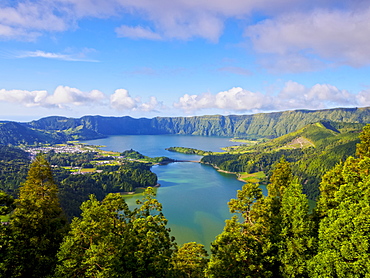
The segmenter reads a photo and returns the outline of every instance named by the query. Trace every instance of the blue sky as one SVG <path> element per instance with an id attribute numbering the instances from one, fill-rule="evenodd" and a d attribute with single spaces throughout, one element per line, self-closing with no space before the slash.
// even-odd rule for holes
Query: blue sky
<path id="1" fill-rule="evenodd" d="M 164 116 L 186 116 L 212 114 L 245 114 L 300 109 L 321 109 L 339 107 L 361 107 L 370 106 L 370 1 L 306 0 L 156 0 L 1 0 L 0 8 L 0 120 L 26 121 L 52 115 L 75 117 L 91 115 L 147 117 Z"/>

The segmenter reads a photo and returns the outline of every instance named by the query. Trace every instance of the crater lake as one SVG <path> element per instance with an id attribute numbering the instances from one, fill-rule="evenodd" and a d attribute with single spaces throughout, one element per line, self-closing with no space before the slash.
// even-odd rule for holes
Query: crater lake
<path id="1" fill-rule="evenodd" d="M 218 172 L 213 167 L 194 162 L 177 162 L 166 165 L 157 165 L 152 167 L 152 171 L 157 174 L 160 186 L 157 190 L 157 198 L 163 207 L 163 212 L 168 221 L 168 226 L 171 230 L 171 235 L 175 236 L 177 244 L 194 241 L 203 244 L 209 250 L 210 244 L 223 229 L 226 220 L 231 217 L 227 203 L 231 198 L 235 198 L 237 190 L 241 188 L 244 183 L 237 180 L 235 175 Z M 92 145 L 104 145 L 103 150 L 120 152 L 131 149 L 138 151 L 144 155 L 152 157 L 165 156 L 178 160 L 186 160 L 199 161 L 201 156 L 169 152 L 164 148 L 179 146 L 211 151 L 222 151 L 221 148 L 237 144 L 228 138 L 193 136 L 167 135 L 122 135 L 93 140 L 84 141 L 84 143 Z M 140 196 L 135 194 L 125 197 L 127 203 L 132 207 Z"/>

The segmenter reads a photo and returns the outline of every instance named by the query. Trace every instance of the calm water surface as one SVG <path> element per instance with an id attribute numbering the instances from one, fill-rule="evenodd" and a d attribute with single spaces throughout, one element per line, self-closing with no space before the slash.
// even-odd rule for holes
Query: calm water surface
<path id="1" fill-rule="evenodd" d="M 220 173 L 210 166 L 189 162 L 179 162 L 161 166 L 152 166 L 152 171 L 157 174 L 161 186 L 157 191 L 157 200 L 162 203 L 164 215 L 169 220 L 168 225 L 172 231 L 172 235 L 176 237 L 176 241 L 180 244 L 193 241 L 203 244 L 209 249 L 210 244 L 223 229 L 225 219 L 230 218 L 227 202 L 236 196 L 236 190 L 241 189 L 243 182 L 236 180 L 234 175 Z M 189 136 L 159 135 L 139 135 L 137 136 L 113 136 L 102 139 L 84 141 L 88 144 L 104 145 L 103 150 L 122 151 L 129 149 L 134 149 L 145 155 L 153 157 L 158 156 L 165 156 L 180 160 L 200 160 L 200 156 L 183 154 L 165 151 L 166 147 L 179 146 L 219 152 L 221 147 L 235 145 L 235 142 L 230 142 L 228 138 Z M 139 196 L 131 196 L 127 198 L 127 202 L 132 205 Z"/>

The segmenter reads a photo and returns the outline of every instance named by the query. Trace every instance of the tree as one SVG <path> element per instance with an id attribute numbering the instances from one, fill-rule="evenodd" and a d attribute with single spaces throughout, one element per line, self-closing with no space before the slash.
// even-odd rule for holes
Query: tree
<path id="1" fill-rule="evenodd" d="M 11 242 L 10 231 L 7 221 L 3 221 L 3 219 L 0 219 L 1 220 L 0 227 L 0 276 L 2 275 L 1 274 L 6 272 L 6 267 L 7 267 L 6 263 L 7 259 L 8 249 Z M 14 201 L 13 197 L 9 195 L 2 191 L 0 191 L 0 217 L 4 217 L 10 213 L 14 208 Z"/>
<path id="2" fill-rule="evenodd" d="M 283 158 L 275 166 L 268 187 L 268 195 L 264 198 L 258 184 L 247 184 L 243 186 L 242 190 L 238 190 L 237 197 L 229 202 L 230 212 L 239 213 L 239 217 L 235 216 L 230 220 L 226 221 L 226 225 L 223 232 L 217 237 L 211 248 L 212 254 L 207 273 L 211 277 L 278 277 L 282 276 L 297 277 L 307 274 L 305 264 L 298 266 L 290 261 L 296 258 L 301 263 L 311 256 L 313 240 L 310 234 L 312 227 L 308 213 L 308 203 L 306 196 L 302 194 L 302 188 L 298 183 L 294 182 L 289 163 Z"/>
<path id="3" fill-rule="evenodd" d="M 125 267 L 126 262 L 122 261 L 122 254 L 130 251 L 126 243 L 130 241 L 128 222 L 131 214 L 124 200 L 120 194 L 108 194 L 103 201 L 98 201 L 94 195 L 91 195 L 89 200 L 85 201 L 81 206 L 82 213 L 80 218 L 74 218 L 71 224 L 71 230 L 65 238 L 57 255 L 59 262 L 56 273 L 56 277 L 125 277 L 125 273 L 130 278 L 128 271 Z"/>
<path id="4" fill-rule="evenodd" d="M 262 227 L 257 215 L 254 212 L 254 208 L 263 202 L 262 192 L 258 184 L 248 183 L 243 186 L 242 190 L 238 190 L 237 195 L 237 199 L 232 199 L 229 203 L 230 212 L 241 214 L 239 218 L 234 215 L 230 220 L 226 220 L 226 224 L 223 231 L 211 245 L 211 249 L 212 255 L 208 266 L 207 273 L 208 277 L 267 277 L 263 265 L 263 259 L 262 255 L 263 241 Z"/>
<path id="5" fill-rule="evenodd" d="M 370 157 L 370 123 L 363 128 L 363 130 L 359 136 L 361 142 L 356 145 L 356 154 L 359 158 Z"/>
<path id="6" fill-rule="evenodd" d="M 0 216 L 4 216 L 8 214 L 15 208 L 14 203 L 14 198 L 11 196 L 0 190 Z"/>
<path id="7" fill-rule="evenodd" d="M 368 174 L 370 167 L 370 158 L 366 157 L 359 160 L 350 157 L 344 164 L 341 175 L 343 182 L 333 196 L 331 203 L 333 204 L 319 223 L 318 238 L 318 252 L 312 261 L 310 268 L 312 277 L 321 277 L 325 276 L 336 277 L 364 277 L 370 275 L 370 221 L 368 217 L 370 210 L 370 178 Z M 329 202 L 321 201 L 320 204 L 324 204 Z"/>
<path id="8" fill-rule="evenodd" d="M 195 242 L 184 243 L 173 255 L 172 264 L 173 264 L 174 272 L 173 276 L 180 278 L 198 278 L 205 277 L 205 272 L 208 261 L 208 256 L 207 252 L 202 244 L 198 244 Z"/>
<path id="9" fill-rule="evenodd" d="M 328 189 L 325 194 L 321 195 L 318 204 L 318 210 L 321 214 L 318 232 L 318 252 L 310 264 L 310 275 L 313 277 L 370 277 L 370 221 L 368 216 L 370 212 L 370 154 L 368 150 L 370 149 L 370 126 L 367 125 L 360 136 L 361 142 L 357 146 L 357 152 L 359 159 L 350 157 L 341 165 L 336 167 L 326 178 L 325 183 L 322 184 L 321 189 Z"/>
<path id="10" fill-rule="evenodd" d="M 92 195 L 89 200 L 83 203 L 81 207 L 82 213 L 80 218 L 73 218 L 70 233 L 66 236 L 58 254 L 58 265 L 56 273 L 56 277 L 167 277 L 171 269 L 171 258 L 175 245 L 169 235 L 169 229 L 165 227 L 167 221 L 161 212 L 161 204 L 153 198 L 154 193 L 152 189 L 148 188 L 140 207 L 131 211 L 120 194 L 108 194 L 103 201 L 99 201 Z"/>
<path id="11" fill-rule="evenodd" d="M 272 174 L 270 178 L 270 182 L 267 186 L 268 193 L 266 197 L 260 199 L 253 204 L 253 212 L 255 225 L 258 229 L 259 239 L 261 243 L 261 261 L 263 272 L 262 272 L 265 277 L 278 277 L 280 274 L 280 268 L 281 264 L 279 258 L 279 252 L 281 240 L 282 220 L 281 210 L 284 193 L 287 187 L 289 187 L 293 179 L 292 172 L 289 164 L 284 157 L 281 157 L 280 161 L 274 165 Z"/>
<path id="12" fill-rule="evenodd" d="M 302 192 L 302 186 L 297 182 L 293 181 L 285 190 L 283 194 L 280 212 L 281 216 L 281 226 L 279 247 L 278 252 L 278 256 L 280 264 L 280 272 L 283 277 L 308 277 L 307 264 L 313 255 L 315 241 L 312 235 L 313 223 L 309 213 L 309 209 L 307 197 Z"/>
<path id="13" fill-rule="evenodd" d="M 52 273 L 56 263 L 56 254 L 63 237 L 68 227 L 67 222 L 59 203 L 57 186 L 54 182 L 50 166 L 43 156 L 38 155 L 35 159 L 30 167 L 26 181 L 20 188 L 19 199 L 16 200 L 16 208 L 10 220 L 10 227 L 12 240 L 8 252 L 6 262 L 6 274 L 10 277 L 45 277 Z"/>
<path id="14" fill-rule="evenodd" d="M 135 277 L 165 277 L 171 273 L 171 257 L 176 247 L 175 238 L 170 236 L 170 229 L 166 227 L 167 221 L 162 212 L 162 206 L 155 198 L 154 188 L 148 187 L 145 192 L 143 201 L 137 202 L 142 205 L 134 211 L 131 219 L 132 231 L 131 243 L 133 249 L 132 254 L 134 254 L 135 264 L 132 270 Z M 126 260 L 131 259 L 131 254 L 127 254 L 126 255 Z"/>

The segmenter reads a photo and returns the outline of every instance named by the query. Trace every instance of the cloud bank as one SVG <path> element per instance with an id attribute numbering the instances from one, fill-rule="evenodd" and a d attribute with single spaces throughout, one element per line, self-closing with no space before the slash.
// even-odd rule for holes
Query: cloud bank
<path id="1" fill-rule="evenodd" d="M 298 109 L 322 109 L 340 107 L 359 107 L 370 106 L 370 89 L 360 91 L 356 94 L 351 93 L 346 90 L 342 90 L 330 84 L 317 84 L 311 87 L 307 87 L 294 81 L 288 81 L 279 91 L 272 93 L 253 92 L 239 87 L 235 87 L 228 90 L 213 94 L 209 92 L 197 95 L 185 94 L 176 102 L 171 105 L 166 105 L 155 96 L 151 96 L 148 101 L 143 101 L 139 95 L 134 97 L 125 89 L 117 89 L 110 96 L 98 90 L 93 90 L 85 92 L 78 89 L 66 86 L 58 86 L 53 93 L 49 93 L 45 90 L 37 90 L 33 91 L 21 90 L 10 90 L 0 89 L 0 102 L 16 104 L 26 107 L 41 107 L 53 109 L 77 109 L 77 107 L 108 107 L 113 110 L 123 112 L 137 111 L 162 113 L 171 110 L 177 111 L 178 115 L 182 111 L 189 114 L 196 112 L 211 110 L 220 113 L 226 114 L 231 113 L 250 113 L 278 111 Z"/>
<path id="2" fill-rule="evenodd" d="M 163 107 L 162 102 L 159 102 L 156 97 L 152 96 L 148 102 L 143 102 L 140 97 L 131 97 L 128 91 L 124 89 L 117 89 L 109 98 L 102 92 L 98 90 L 92 90 L 88 92 L 84 92 L 76 88 L 65 86 L 58 86 L 51 95 L 45 90 L 37 90 L 33 91 L 21 90 L 10 90 L 0 89 L 0 102 L 11 103 L 26 107 L 41 107 L 53 109 L 70 109 L 85 106 L 89 107 L 98 106 L 109 106 L 115 110 L 122 111 L 139 111 L 148 112 L 157 111 Z"/>
<path id="3" fill-rule="evenodd" d="M 345 90 L 341 90 L 334 86 L 329 84 L 317 84 L 309 88 L 296 82 L 290 81 L 276 94 L 264 94 L 260 92 L 252 92 L 239 87 L 236 87 L 229 90 L 220 92 L 216 94 L 206 93 L 198 95 L 192 95 L 186 94 L 179 98 L 178 102 L 174 103 L 174 107 L 182 110 L 187 113 L 192 113 L 196 111 L 207 109 L 215 109 L 228 112 L 228 113 L 235 112 L 243 113 L 252 112 L 259 112 L 278 111 L 296 109 L 320 109 L 340 107 L 366 106 L 370 105 L 370 90 L 360 92 L 356 95 L 352 94 Z"/>
<path id="4" fill-rule="evenodd" d="M 265 20 L 247 28 L 244 34 L 252 40 L 255 50 L 260 53 L 271 53 L 277 55 L 278 61 L 293 56 L 303 61 L 312 60 L 313 55 L 320 58 L 340 65 L 345 64 L 357 67 L 368 65 L 370 62 L 370 54 L 369 50 L 370 40 L 370 8 L 354 12 L 353 10 L 315 10 L 308 13 L 301 12 L 297 13 L 285 14 L 277 18 Z"/>
<path id="5" fill-rule="evenodd" d="M 205 0 L 165 0 L 161 1 L 143 0 L 41 0 L 37 1 L 19 0 L 0 2 L 0 39 L 36 40 L 40 35 L 76 29 L 80 20 L 87 18 L 104 19 L 114 17 L 117 23 L 114 30 L 118 36 L 133 39 L 160 40 L 185 40 L 200 38 L 216 43 L 224 32 L 225 24 L 230 19 L 242 22 L 241 26 L 245 26 L 245 39 L 251 43 L 256 53 L 263 55 L 272 55 L 272 57 L 260 56 L 261 64 L 268 68 L 284 70 L 294 72 L 314 70 L 329 64 L 359 67 L 370 64 L 369 44 L 370 40 L 370 8 L 366 1 L 339 1 L 329 0 L 325 1 L 313 0 L 250 0 L 211 1 Z M 261 16 L 262 20 L 254 22 L 256 14 Z M 137 20 L 133 23 L 126 19 L 134 16 Z M 283 63 L 288 60 L 294 62 L 293 67 L 289 68 L 290 63 Z"/>

